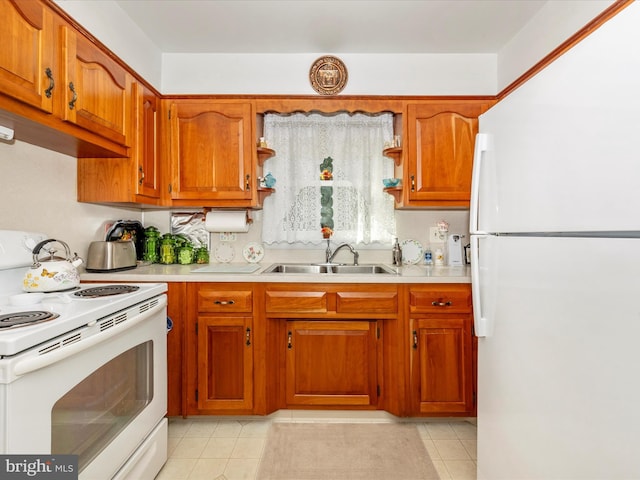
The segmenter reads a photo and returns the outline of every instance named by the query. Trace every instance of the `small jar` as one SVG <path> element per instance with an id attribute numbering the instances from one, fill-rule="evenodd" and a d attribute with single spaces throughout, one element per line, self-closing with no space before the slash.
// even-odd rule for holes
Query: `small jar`
<path id="1" fill-rule="evenodd" d="M 160 232 L 154 227 L 152 226 L 145 229 L 145 237 L 143 255 L 143 260 L 149 262 L 154 263 L 158 263 L 158 256 L 160 240 Z"/>
<path id="2" fill-rule="evenodd" d="M 208 264 L 209 262 L 209 252 L 207 248 L 205 247 L 201 247 L 196 250 L 195 255 L 195 260 L 197 264 Z"/>
<path id="3" fill-rule="evenodd" d="M 435 251 L 435 265 L 438 266 L 444 266 L 444 254 L 442 249 L 438 248 Z"/>
<path id="4" fill-rule="evenodd" d="M 194 259 L 194 251 L 193 247 L 190 243 L 186 243 L 179 247 L 177 255 L 177 259 L 179 264 L 187 265 L 193 263 Z"/>
<path id="5" fill-rule="evenodd" d="M 160 246 L 160 253 L 159 257 L 160 263 L 165 264 L 172 264 L 176 262 L 175 240 L 171 234 L 165 234 L 162 238 Z"/>

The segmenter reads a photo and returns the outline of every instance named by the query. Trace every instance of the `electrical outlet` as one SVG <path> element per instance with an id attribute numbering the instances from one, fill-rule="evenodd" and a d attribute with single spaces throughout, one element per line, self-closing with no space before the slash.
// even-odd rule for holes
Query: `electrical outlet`
<path id="1" fill-rule="evenodd" d="M 429 230 L 429 241 L 431 244 L 438 243 L 444 243 L 444 239 L 440 236 L 440 233 L 438 227 L 430 227 Z"/>
<path id="2" fill-rule="evenodd" d="M 231 242 L 236 241 L 236 233 L 230 232 L 221 232 L 219 236 L 220 241 L 226 241 Z"/>

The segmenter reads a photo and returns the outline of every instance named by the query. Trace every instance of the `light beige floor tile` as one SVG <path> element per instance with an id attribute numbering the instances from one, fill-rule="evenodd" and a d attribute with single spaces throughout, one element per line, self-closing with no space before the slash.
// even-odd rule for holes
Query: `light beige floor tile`
<path id="1" fill-rule="evenodd" d="M 440 458 L 444 460 L 471 460 L 471 458 L 464 447 L 460 440 L 434 440 L 435 447 L 436 447 L 440 455 Z"/>
<path id="2" fill-rule="evenodd" d="M 228 461 L 227 459 L 204 459 L 202 458 L 197 460 L 194 467 L 189 475 L 188 480 L 213 480 L 220 477 L 223 474 Z"/>
<path id="3" fill-rule="evenodd" d="M 207 443 L 210 438 L 198 437 L 183 437 L 176 446 L 172 454 L 172 458 L 199 458 Z"/>
<path id="4" fill-rule="evenodd" d="M 266 438 L 238 438 L 230 458 L 238 459 L 242 458 L 249 459 L 247 458 L 260 459 L 266 442 Z"/>
<path id="5" fill-rule="evenodd" d="M 421 437 L 422 440 L 429 455 L 432 460 L 441 460 L 440 454 L 434 443 L 434 441 L 429 438 L 425 437 Z"/>
<path id="6" fill-rule="evenodd" d="M 196 459 L 176 459 L 170 458 L 165 464 L 157 476 L 156 475 L 156 480 L 187 480 L 196 463 Z"/>
<path id="7" fill-rule="evenodd" d="M 216 429 L 219 422 L 216 420 L 211 420 L 208 419 L 204 420 L 199 420 L 193 421 L 188 429 L 183 436 L 194 437 L 210 437 Z"/>
<path id="8" fill-rule="evenodd" d="M 445 460 L 445 464 L 451 476 L 451 480 L 476 480 L 476 466 L 475 462 L 471 461 L 459 460 Z"/>
<path id="9" fill-rule="evenodd" d="M 214 437 L 238 437 L 238 436 L 242 430 L 242 425 L 239 421 L 229 420 L 223 420 L 218 422 L 218 424 L 212 435 Z"/>
<path id="10" fill-rule="evenodd" d="M 189 428 L 192 422 L 192 421 L 187 419 L 183 419 L 179 417 L 170 417 L 168 424 L 168 437 L 182 437 Z"/>
<path id="11" fill-rule="evenodd" d="M 449 423 L 459 439 L 473 439 L 477 438 L 477 428 L 476 426 L 466 422 L 460 423 Z"/>
<path id="12" fill-rule="evenodd" d="M 177 445 L 181 440 L 183 438 L 179 437 L 168 437 L 167 448 L 167 453 L 168 457 L 171 457 Z"/>
<path id="13" fill-rule="evenodd" d="M 455 432 L 449 423 L 425 423 L 425 428 L 431 439 L 435 440 L 439 440 L 456 439 L 458 438 Z"/>
<path id="14" fill-rule="evenodd" d="M 259 463 L 259 459 L 230 459 L 224 471 L 224 476 L 229 480 L 253 480 L 256 475 Z"/>
<path id="15" fill-rule="evenodd" d="M 477 460 L 477 441 L 474 437 L 473 439 L 462 439 L 460 440 L 464 447 L 468 453 L 472 460 Z"/>
<path id="16" fill-rule="evenodd" d="M 219 459 L 223 458 L 226 459 L 230 458 L 236 443 L 237 438 L 217 437 L 208 438 L 208 441 L 203 450 L 199 458 L 207 458 L 211 459 L 215 458 Z"/>
<path id="17" fill-rule="evenodd" d="M 449 480 L 452 478 L 451 477 L 447 468 L 446 467 L 445 462 L 441 460 L 437 460 L 432 462 L 441 480 Z"/>
<path id="18" fill-rule="evenodd" d="M 239 438 L 240 437 L 265 438 L 272 422 L 268 420 L 262 421 L 253 421 L 243 425 L 241 430 L 239 434 Z"/>

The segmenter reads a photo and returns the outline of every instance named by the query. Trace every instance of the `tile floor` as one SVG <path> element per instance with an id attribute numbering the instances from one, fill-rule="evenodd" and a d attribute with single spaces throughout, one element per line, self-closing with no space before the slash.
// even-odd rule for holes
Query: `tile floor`
<path id="1" fill-rule="evenodd" d="M 273 422 L 391 422 L 400 420 L 384 412 L 293 411 L 280 411 L 268 417 L 194 417 L 186 419 L 175 417 L 169 418 L 168 461 L 158 475 L 155 480 L 254 480 L 257 472 L 269 425 Z M 424 443 L 442 480 L 476 480 L 476 430 L 475 419 L 411 419 L 417 423 Z"/>

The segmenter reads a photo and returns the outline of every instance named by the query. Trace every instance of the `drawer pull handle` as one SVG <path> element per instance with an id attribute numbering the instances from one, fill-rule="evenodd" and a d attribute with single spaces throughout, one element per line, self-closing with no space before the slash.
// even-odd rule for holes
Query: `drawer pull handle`
<path id="1" fill-rule="evenodd" d="M 411 175 L 411 192 L 415 192 L 416 190 L 415 176 L 413 175 Z"/>
<path id="2" fill-rule="evenodd" d="M 445 302 L 439 301 L 433 301 L 431 306 L 442 307 L 452 306 L 452 302 L 450 301 Z"/>
<path id="3" fill-rule="evenodd" d="M 215 299 L 214 304 L 219 305 L 232 305 L 236 302 L 234 300 L 230 300 L 226 301 L 222 300 L 216 300 Z"/>
<path id="4" fill-rule="evenodd" d="M 288 331 L 288 335 L 287 346 L 288 349 L 292 349 L 292 332 L 290 331 Z"/>
<path id="5" fill-rule="evenodd" d="M 251 344 L 251 330 L 248 326 L 246 329 L 246 346 L 250 346 Z"/>
<path id="6" fill-rule="evenodd" d="M 416 330 L 414 330 L 413 333 L 413 348 L 416 349 L 418 348 L 418 335 Z"/>
<path id="7" fill-rule="evenodd" d="M 245 178 L 246 178 L 246 186 L 245 190 L 249 191 L 251 189 L 250 178 L 251 178 L 249 174 L 247 174 Z"/>

